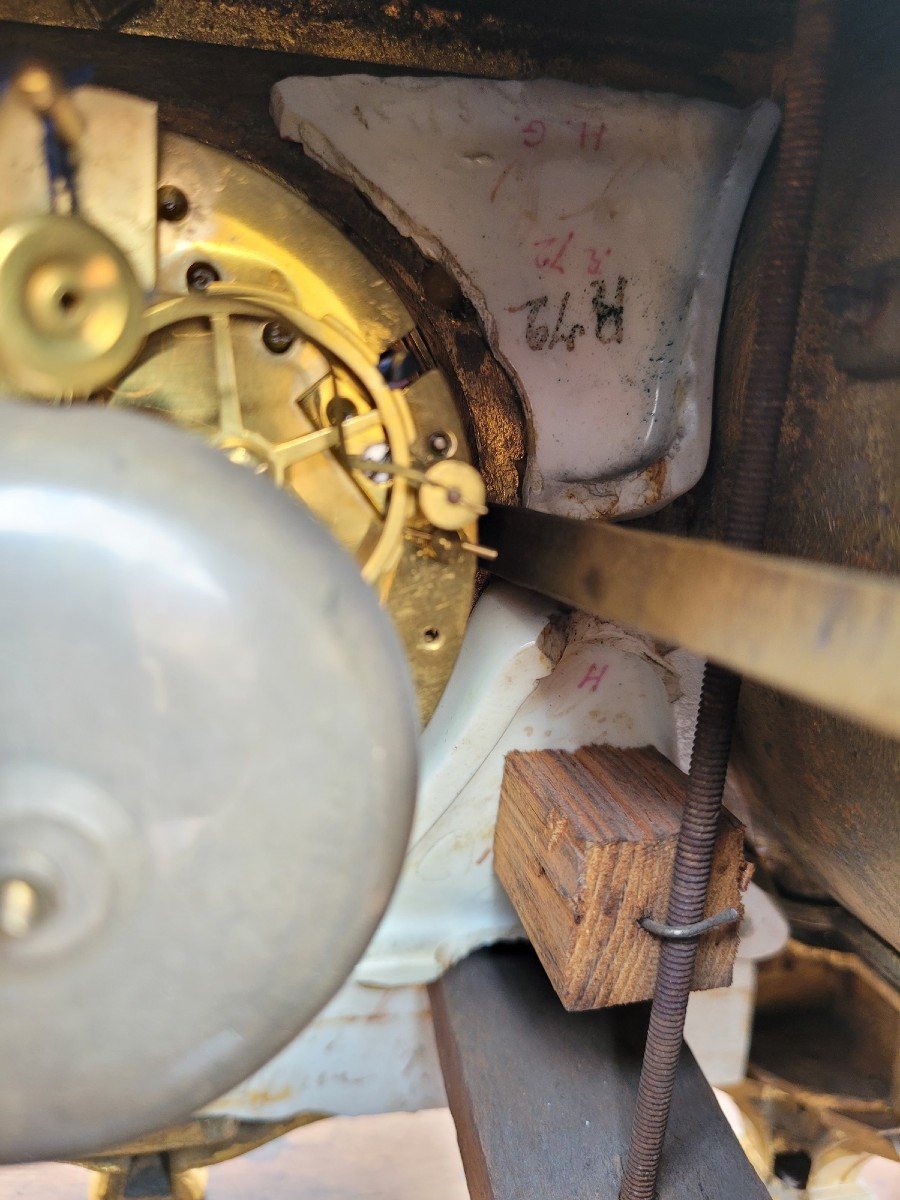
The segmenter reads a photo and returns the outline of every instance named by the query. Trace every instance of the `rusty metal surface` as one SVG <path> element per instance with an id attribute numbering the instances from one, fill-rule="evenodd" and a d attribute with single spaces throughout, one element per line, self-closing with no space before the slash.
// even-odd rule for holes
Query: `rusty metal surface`
<path id="1" fill-rule="evenodd" d="M 900 162 L 895 151 L 900 133 L 900 10 L 886 0 L 864 6 L 844 3 L 836 45 L 838 54 L 823 156 L 821 182 L 791 384 L 773 490 L 766 548 L 818 561 L 895 572 L 900 561 L 897 422 L 900 388 L 897 378 L 864 379 L 845 373 L 835 363 L 842 318 L 829 307 L 832 289 L 845 285 L 857 270 L 890 262 L 900 253 Z M 900 851 L 900 764 L 896 744 L 822 711 L 754 684 L 743 688 L 734 772 L 743 792 L 752 835 L 783 887 L 794 893 L 832 896 L 888 942 L 900 949 L 900 892 L 896 885 L 896 865 Z M 713 469 L 722 481 L 733 471 L 735 431 L 743 401 L 747 351 L 753 337 L 752 305 L 761 280 L 750 267 L 766 217 L 765 196 L 760 196 L 737 267 L 723 346 L 720 396 L 736 401 L 722 416 Z"/>

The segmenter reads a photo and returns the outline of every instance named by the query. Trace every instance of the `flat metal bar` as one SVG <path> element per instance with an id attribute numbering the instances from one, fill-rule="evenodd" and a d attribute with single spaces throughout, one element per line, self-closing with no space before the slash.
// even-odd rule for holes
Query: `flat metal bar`
<path id="1" fill-rule="evenodd" d="M 888 734 L 900 738 L 900 583 L 896 578 L 742 550 L 714 542 L 663 535 L 590 520 L 576 520 L 494 504 L 480 526 L 480 540 L 499 551 L 497 559 L 485 564 L 494 574 L 578 608 L 682 646 L 736 672 Z"/>
<path id="2" fill-rule="evenodd" d="M 344 420 L 341 426 L 331 425 L 316 429 L 273 447 L 271 454 L 271 460 L 276 467 L 283 472 L 287 468 L 327 450 L 340 446 L 342 433 L 344 437 L 368 431 L 382 425 L 382 420 L 378 411 L 374 409 L 366 413 Z M 367 469 L 374 470 L 373 463 L 365 463 Z M 383 469 L 379 463 L 377 469 Z"/>
<path id="3" fill-rule="evenodd" d="M 627 1006 L 586 1013 L 565 1012 L 531 948 L 519 945 L 479 951 L 456 965 L 429 989 L 442 1068 L 472 1200 L 614 1200 L 618 1195 L 639 1074 L 648 1005 Z M 685 1047 L 675 1086 L 675 1099 L 660 1181 L 660 1200 L 766 1200 L 768 1193 L 748 1162 L 690 1052 Z"/>

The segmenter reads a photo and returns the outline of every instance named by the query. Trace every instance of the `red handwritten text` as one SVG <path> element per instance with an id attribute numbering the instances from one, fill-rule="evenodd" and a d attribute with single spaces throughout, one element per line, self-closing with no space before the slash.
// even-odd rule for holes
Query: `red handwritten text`
<path id="1" fill-rule="evenodd" d="M 579 690 L 589 686 L 592 692 L 596 692 L 598 686 L 602 681 L 608 670 L 608 664 L 604 664 L 598 668 L 596 664 L 592 663 L 584 677 L 578 685 Z"/>
<path id="2" fill-rule="evenodd" d="M 600 150 L 604 144 L 607 128 L 605 122 L 572 119 L 564 121 L 533 117 L 529 118 L 526 124 L 520 124 L 525 117 L 515 114 L 514 121 L 521 126 L 522 142 L 526 148 L 534 148 L 542 144 L 550 133 L 556 135 L 557 139 L 561 136 L 571 145 L 573 139 L 577 136 L 579 149 L 593 154 Z"/>
<path id="3" fill-rule="evenodd" d="M 582 150 L 590 149 L 595 152 L 600 149 L 606 130 L 605 122 L 590 128 L 588 121 L 581 121 L 579 143 Z"/>
<path id="4" fill-rule="evenodd" d="M 535 248 L 546 247 L 544 253 L 539 250 L 534 259 L 535 266 L 541 269 L 551 269 L 565 275 L 565 269 L 563 262 L 566 252 L 574 237 L 574 231 L 570 230 L 564 239 L 554 236 L 538 240 L 532 244 Z"/>
<path id="5" fill-rule="evenodd" d="M 532 119 L 522 128 L 523 140 L 523 144 L 529 148 L 534 148 L 542 143 L 546 135 L 547 130 L 546 123 L 540 119 Z"/>

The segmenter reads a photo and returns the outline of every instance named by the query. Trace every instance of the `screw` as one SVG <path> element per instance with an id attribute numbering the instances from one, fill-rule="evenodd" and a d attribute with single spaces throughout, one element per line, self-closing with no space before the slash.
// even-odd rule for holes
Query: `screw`
<path id="1" fill-rule="evenodd" d="M 428 442 L 429 448 L 433 453 L 442 457 L 449 455 L 452 450 L 452 439 L 450 435 L 443 431 L 436 431 L 430 435 Z"/>
<path id="2" fill-rule="evenodd" d="M 213 283 L 220 279 L 220 275 L 212 264 L 205 262 L 195 262 L 188 269 L 186 273 L 186 282 L 190 291 L 205 291 Z"/>
<path id="3" fill-rule="evenodd" d="M 288 351 L 295 341 L 294 334 L 288 329 L 277 321 L 269 321 L 264 326 L 262 332 L 262 340 L 267 349 L 274 354 L 282 354 Z"/>
<path id="4" fill-rule="evenodd" d="M 0 883 L 0 936 L 18 939 L 30 933 L 41 917 L 41 907 L 39 894 L 33 886 L 25 880 L 17 878 L 7 878 Z"/>
<path id="5" fill-rule="evenodd" d="M 187 214 L 189 206 L 186 196 L 180 189 L 172 185 L 163 185 L 158 189 L 157 198 L 157 211 L 159 219 L 171 222 L 181 221 Z"/>

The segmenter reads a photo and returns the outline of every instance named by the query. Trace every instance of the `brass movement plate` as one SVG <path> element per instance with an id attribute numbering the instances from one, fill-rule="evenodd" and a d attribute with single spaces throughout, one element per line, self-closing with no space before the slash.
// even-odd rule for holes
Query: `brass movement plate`
<path id="1" fill-rule="evenodd" d="M 386 280 L 332 224 L 279 181 L 229 155 L 169 133 L 159 143 L 156 293 L 146 296 L 134 351 L 116 369 L 84 374 L 91 388 L 60 378 L 57 391 L 32 388 L 13 362 L 0 361 L 0 383 L 12 392 L 65 402 L 74 398 L 151 411 L 208 439 L 238 464 L 267 475 L 311 509 L 350 553 L 393 617 L 405 646 L 424 721 L 432 714 L 455 662 L 472 602 L 477 562 L 477 520 L 484 503 L 484 488 L 473 466 L 466 431 L 449 386 L 431 364 L 408 312 Z M 78 218 L 44 212 L 34 217 L 63 224 Z"/>

